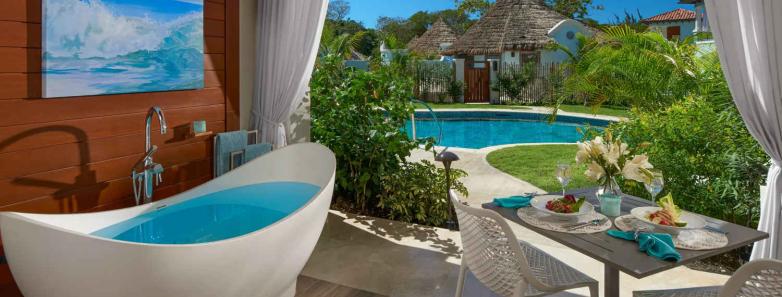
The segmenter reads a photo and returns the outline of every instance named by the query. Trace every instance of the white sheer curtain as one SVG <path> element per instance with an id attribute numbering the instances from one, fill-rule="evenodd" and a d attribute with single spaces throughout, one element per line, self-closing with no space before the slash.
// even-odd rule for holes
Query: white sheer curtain
<path id="1" fill-rule="evenodd" d="M 767 185 L 761 194 L 761 209 L 759 229 L 770 234 L 770 238 L 755 244 L 751 259 L 766 258 L 782 259 L 782 154 L 782 65 L 782 1 L 776 0 L 706 0 L 706 9 L 725 75 L 735 102 L 750 132 L 758 141 L 773 161 L 768 174 Z"/>
<path id="2" fill-rule="evenodd" d="M 287 145 L 287 135 L 285 124 L 295 110 L 301 103 L 305 95 L 314 66 L 320 39 L 327 12 L 328 0 L 263 0 L 258 3 L 258 20 L 256 26 L 257 41 L 256 46 L 257 55 L 256 73 L 251 118 L 251 127 L 260 131 L 263 142 L 271 143 L 276 149 Z"/>

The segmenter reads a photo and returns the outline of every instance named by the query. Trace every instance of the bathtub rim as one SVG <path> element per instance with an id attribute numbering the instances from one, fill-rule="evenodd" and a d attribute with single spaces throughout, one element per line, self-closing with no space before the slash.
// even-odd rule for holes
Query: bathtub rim
<path id="1" fill-rule="evenodd" d="M 133 217 L 138 216 L 158 210 L 158 206 L 168 200 L 188 193 L 197 191 L 206 186 L 211 182 L 220 178 L 230 178 L 229 174 L 233 175 L 241 173 L 233 171 L 170 197 L 150 203 L 131 207 L 97 212 L 68 214 L 41 214 L 17 212 L 0 212 L 0 225 L 5 218 L 20 220 L 32 224 L 41 226 L 74 235 L 117 244 L 130 245 L 148 247 L 173 248 L 181 247 L 186 248 L 227 244 L 265 233 L 273 227 L 290 220 L 296 215 L 311 206 L 319 198 L 325 194 L 333 197 L 333 192 L 336 174 L 336 157 L 330 149 L 318 143 L 303 143 L 292 145 L 273 151 L 258 158 L 244 165 L 258 163 L 267 158 L 271 158 L 275 152 L 282 152 L 289 149 L 310 146 L 328 153 L 326 163 L 331 174 L 329 180 L 321 185 L 317 185 L 320 189 L 303 205 L 287 215 L 271 224 L 257 230 L 238 236 L 216 241 L 198 243 L 178 244 L 160 244 L 126 241 L 102 237 L 87 233 L 80 232 L 29 217 L 28 215 L 47 217 L 79 216 L 97 214 L 108 214 L 114 212 L 130 211 L 131 209 L 146 208 Z M 229 188 L 225 188 L 206 193 L 180 201 L 177 204 L 220 191 Z M 280 180 L 274 179 L 262 183 L 285 182 L 300 182 L 302 181 Z M 332 193 L 324 193 L 328 188 Z M 120 220 L 114 224 L 124 221 Z"/>

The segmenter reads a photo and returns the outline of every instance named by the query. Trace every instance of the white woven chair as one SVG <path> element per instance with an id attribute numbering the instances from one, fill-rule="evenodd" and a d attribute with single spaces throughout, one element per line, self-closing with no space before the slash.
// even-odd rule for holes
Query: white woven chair
<path id="1" fill-rule="evenodd" d="M 507 297 L 540 296 L 575 288 L 589 287 L 591 297 L 598 297 L 599 286 L 597 281 L 558 260 L 552 256 L 523 241 L 518 241 L 506 221 L 494 211 L 470 207 L 462 204 L 454 191 L 450 191 L 458 219 L 463 248 L 463 255 L 457 287 L 456 297 L 462 296 L 467 268 L 471 271 L 479 281 L 498 295 Z"/>
<path id="2" fill-rule="evenodd" d="M 634 297 L 782 297 L 782 261 L 776 260 L 756 260 L 743 265 L 728 281 L 724 286 L 666 290 L 646 291 L 638 291 L 634 292 Z"/>

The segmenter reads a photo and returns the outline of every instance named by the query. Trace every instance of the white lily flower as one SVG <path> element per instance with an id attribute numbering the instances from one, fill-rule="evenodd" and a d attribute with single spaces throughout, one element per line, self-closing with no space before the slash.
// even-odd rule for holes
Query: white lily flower
<path id="1" fill-rule="evenodd" d="M 579 165 L 584 163 L 589 160 L 590 156 L 590 149 L 588 144 L 586 143 L 578 142 L 577 144 L 579 149 L 576 154 L 576 161 Z"/>
<path id="2" fill-rule="evenodd" d="M 596 181 L 603 177 L 605 174 L 605 170 L 597 163 L 593 161 L 593 162 L 589 164 L 585 173 L 586 177 L 592 180 Z"/>
<path id="3" fill-rule="evenodd" d="M 608 146 L 608 150 L 607 151 L 604 155 L 604 157 L 608 164 L 616 166 L 620 157 L 622 156 L 622 146 L 617 144 L 613 144 Z"/>
<path id="4" fill-rule="evenodd" d="M 648 162 L 648 156 L 644 155 L 636 155 L 633 159 L 625 163 L 622 173 L 625 178 L 637 181 L 642 183 L 648 180 L 643 170 L 648 170 L 653 168 L 653 165 Z"/>

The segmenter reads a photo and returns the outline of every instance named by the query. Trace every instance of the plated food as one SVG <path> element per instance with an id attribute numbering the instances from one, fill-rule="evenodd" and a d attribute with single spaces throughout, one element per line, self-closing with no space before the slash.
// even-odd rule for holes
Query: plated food
<path id="1" fill-rule="evenodd" d="M 706 221 L 699 215 L 683 211 L 676 206 L 670 193 L 658 202 L 659 207 L 638 207 L 631 210 L 631 214 L 636 218 L 641 221 L 660 230 L 673 234 L 677 234 L 681 231 L 699 229 L 706 227 Z"/>
<path id="2" fill-rule="evenodd" d="M 647 215 L 647 219 L 653 223 L 667 226 L 682 227 L 687 227 L 687 222 L 680 220 L 681 215 L 681 211 L 678 206 L 676 206 L 674 202 L 671 194 L 668 195 L 659 200 L 658 204 L 662 209 L 654 212 Z"/>
<path id="3" fill-rule="evenodd" d="M 585 198 L 567 197 L 568 198 L 558 195 L 546 195 L 542 196 L 538 196 L 532 199 L 531 204 L 534 208 L 546 214 L 556 217 L 566 219 L 575 219 L 582 215 L 588 214 L 594 211 L 594 206 L 588 202 Z"/>
<path id="4" fill-rule="evenodd" d="M 580 209 L 587 198 L 583 197 L 576 199 L 574 195 L 566 195 L 562 198 L 554 199 L 547 202 L 545 207 L 549 210 L 558 213 L 566 213 L 566 214 L 579 212 Z"/>

